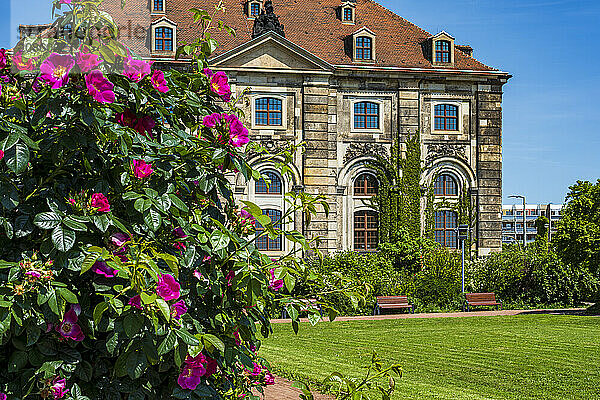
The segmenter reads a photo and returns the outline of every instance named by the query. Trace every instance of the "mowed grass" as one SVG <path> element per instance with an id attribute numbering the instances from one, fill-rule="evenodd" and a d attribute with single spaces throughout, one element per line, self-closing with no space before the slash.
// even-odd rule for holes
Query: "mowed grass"
<path id="1" fill-rule="evenodd" d="M 274 324 L 274 334 L 262 344 L 261 354 L 280 370 L 320 381 L 334 370 L 357 377 L 363 376 L 360 368 L 369 362 L 371 350 L 375 350 L 388 363 L 401 363 L 405 375 L 398 381 L 395 399 L 600 399 L 600 317 L 541 315 L 521 315 L 519 316 L 412 319 L 376 321 L 325 322 L 313 327 L 305 323 L 301 325 L 299 334 L 295 336 L 289 324 Z"/>

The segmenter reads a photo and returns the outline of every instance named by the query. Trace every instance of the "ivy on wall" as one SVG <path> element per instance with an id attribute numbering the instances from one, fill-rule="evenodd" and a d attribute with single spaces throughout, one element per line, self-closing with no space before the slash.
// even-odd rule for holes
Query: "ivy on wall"
<path id="1" fill-rule="evenodd" d="M 405 227 L 411 237 L 424 236 L 433 240 L 435 231 L 435 212 L 441 210 L 448 210 L 456 212 L 458 216 L 458 223 L 469 225 L 472 233 L 465 244 L 466 249 L 470 248 L 474 242 L 475 222 L 474 207 L 465 184 L 456 202 L 445 199 L 437 200 L 434 195 L 434 185 L 437 175 L 428 184 L 421 186 L 420 182 L 425 170 L 421 155 L 421 134 L 417 132 L 406 140 L 404 155 L 399 143 L 395 143 L 391 146 L 390 159 L 380 155 L 375 155 L 376 162 L 368 164 L 375 172 L 379 181 L 379 188 L 378 193 L 371 201 L 371 205 L 379 214 L 379 243 L 389 243 L 395 240 L 394 233 Z M 421 218 L 422 203 L 424 200 L 424 219 Z"/>

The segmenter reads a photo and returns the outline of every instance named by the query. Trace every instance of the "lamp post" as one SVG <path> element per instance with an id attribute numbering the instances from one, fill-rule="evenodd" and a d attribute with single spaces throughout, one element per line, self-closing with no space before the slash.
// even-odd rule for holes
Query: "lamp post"
<path id="1" fill-rule="evenodd" d="M 549 243 L 551 242 L 551 238 L 552 220 L 552 211 L 551 207 L 552 203 L 549 203 L 548 206 L 547 212 L 547 216 L 549 221 L 548 234 L 548 241 Z"/>
<path id="2" fill-rule="evenodd" d="M 519 195 L 510 195 L 509 198 L 518 198 L 522 199 L 523 205 L 523 215 L 522 213 L 523 219 L 523 248 L 527 247 L 526 246 L 527 241 L 526 232 L 526 214 L 525 216 L 526 209 L 525 211 L 526 205 L 526 200 L 525 196 Z"/>

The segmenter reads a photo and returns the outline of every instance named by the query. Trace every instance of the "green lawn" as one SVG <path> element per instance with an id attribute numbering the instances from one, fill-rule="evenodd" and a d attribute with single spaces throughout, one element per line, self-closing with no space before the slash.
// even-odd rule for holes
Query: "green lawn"
<path id="1" fill-rule="evenodd" d="M 320 381 L 334 370 L 362 377 L 360 367 L 367 363 L 372 348 L 388 363 L 397 362 L 403 364 L 404 376 L 398 381 L 396 399 L 600 399 L 600 317 L 537 315 L 521 316 L 415 319 L 321 323 L 314 327 L 301 323 L 300 333 L 295 337 L 290 325 L 274 325 L 274 334 L 264 342 L 260 354 L 281 370 Z"/>

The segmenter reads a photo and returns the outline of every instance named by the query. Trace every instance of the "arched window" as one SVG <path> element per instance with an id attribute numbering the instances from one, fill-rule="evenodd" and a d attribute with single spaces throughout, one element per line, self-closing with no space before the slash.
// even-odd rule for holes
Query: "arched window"
<path id="1" fill-rule="evenodd" d="M 354 129 L 379 129 L 379 104 L 372 102 L 363 101 L 365 102 L 358 102 L 354 104 Z"/>
<path id="2" fill-rule="evenodd" d="M 435 241 L 448 248 L 457 248 L 457 232 L 456 232 L 458 217 L 457 213 L 452 211 L 437 211 L 435 214 Z"/>
<path id="3" fill-rule="evenodd" d="M 354 196 L 372 196 L 378 194 L 378 182 L 376 178 L 372 174 L 364 173 L 359 175 L 354 182 Z"/>
<path id="4" fill-rule="evenodd" d="M 153 0 L 153 11 L 157 11 L 161 12 L 164 11 L 164 0 Z"/>
<path id="5" fill-rule="evenodd" d="M 275 98 L 259 98 L 255 100 L 255 124 L 265 126 L 282 126 L 282 100 Z"/>
<path id="6" fill-rule="evenodd" d="M 276 239 L 272 239 L 266 234 L 259 236 L 264 232 L 264 228 L 261 224 L 257 222 L 256 225 L 256 233 L 258 237 L 256 241 L 256 245 L 258 250 L 265 251 L 282 251 L 282 235 L 279 235 Z M 276 210 L 272 209 L 265 209 L 262 214 L 269 216 L 272 222 L 275 229 L 281 229 L 281 221 L 282 215 L 281 211 Z"/>
<path id="7" fill-rule="evenodd" d="M 458 186 L 455 179 L 450 175 L 444 174 L 437 177 L 435 181 L 434 188 L 434 196 L 458 196 Z"/>
<path id="8" fill-rule="evenodd" d="M 282 195 L 282 183 L 281 179 L 278 174 L 271 171 L 267 171 L 262 173 L 262 175 L 267 177 L 270 182 L 268 185 L 267 182 L 262 176 L 256 183 L 255 188 L 255 194 L 261 194 Z"/>
<path id="9" fill-rule="evenodd" d="M 363 36 L 356 38 L 356 58 L 362 60 L 372 60 L 372 38 Z"/>
<path id="10" fill-rule="evenodd" d="M 155 29 L 155 49 L 158 51 L 173 51 L 173 29 L 165 27 L 159 27 Z"/>
<path id="11" fill-rule="evenodd" d="M 435 42 L 436 62 L 441 63 L 450 63 L 450 54 L 451 44 L 449 41 L 443 40 L 439 40 Z"/>
<path id="12" fill-rule="evenodd" d="M 439 104 L 435 106 L 435 121 L 434 126 L 435 130 L 456 131 L 458 130 L 458 106 L 449 104 Z"/>
<path id="13" fill-rule="evenodd" d="M 359 211 L 354 214 L 354 249 L 357 251 L 369 251 L 376 250 L 378 242 L 378 214 L 374 211 Z"/>

